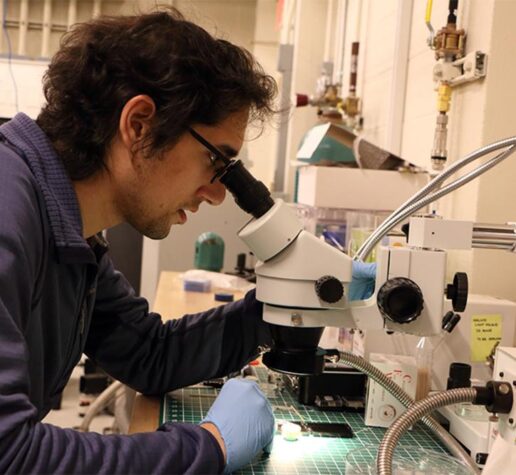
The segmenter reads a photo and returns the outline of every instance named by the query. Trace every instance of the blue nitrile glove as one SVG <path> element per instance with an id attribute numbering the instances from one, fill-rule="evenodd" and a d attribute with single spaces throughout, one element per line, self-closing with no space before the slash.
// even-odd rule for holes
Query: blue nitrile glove
<path id="1" fill-rule="evenodd" d="M 230 473 L 250 463 L 259 452 L 271 444 L 274 436 L 275 424 L 271 406 L 255 382 L 241 379 L 230 379 L 225 383 L 202 423 L 213 423 L 219 431 L 224 441 L 226 449 L 226 467 L 224 473 Z"/>
<path id="2" fill-rule="evenodd" d="M 352 280 L 349 286 L 349 300 L 363 300 L 369 298 L 374 292 L 376 272 L 376 263 L 362 263 L 364 262 L 354 260 L 352 264 Z"/>

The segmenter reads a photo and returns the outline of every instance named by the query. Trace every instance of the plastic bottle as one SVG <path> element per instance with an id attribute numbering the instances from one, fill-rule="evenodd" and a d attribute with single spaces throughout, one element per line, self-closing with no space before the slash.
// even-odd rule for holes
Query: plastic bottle
<path id="1" fill-rule="evenodd" d="M 415 400 L 417 401 L 424 398 L 429 394 L 431 387 L 432 364 L 433 356 L 433 348 L 430 342 L 426 337 L 422 337 L 417 344 L 415 357 L 416 361 L 417 373 L 416 389 Z"/>

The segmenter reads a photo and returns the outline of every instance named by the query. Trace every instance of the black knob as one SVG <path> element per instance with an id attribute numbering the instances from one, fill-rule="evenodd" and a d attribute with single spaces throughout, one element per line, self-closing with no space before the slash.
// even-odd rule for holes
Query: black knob
<path id="1" fill-rule="evenodd" d="M 442 323 L 442 329 L 447 332 L 450 333 L 452 332 L 461 319 L 460 315 L 452 311 L 448 311 L 443 318 Z"/>
<path id="2" fill-rule="evenodd" d="M 458 388 L 471 387 L 471 366 L 464 363 L 455 362 L 451 364 L 449 370 L 449 376 L 447 382 L 447 390 L 452 389 Z"/>
<path id="3" fill-rule="evenodd" d="M 398 277 L 386 281 L 379 290 L 377 297 L 377 302 L 379 309 L 383 316 L 396 323 L 408 323 L 416 319 L 422 313 L 424 301 L 423 295 L 418 285 L 413 281 L 407 278 Z"/>
<path id="4" fill-rule="evenodd" d="M 323 301 L 329 303 L 334 303 L 338 301 L 343 297 L 344 293 L 344 289 L 342 283 L 335 277 L 327 275 L 318 279 L 315 283 L 315 290 L 318 297 Z"/>
<path id="5" fill-rule="evenodd" d="M 452 301 L 453 309 L 457 312 L 462 312 L 466 309 L 468 294 L 468 278 L 466 273 L 462 272 L 457 272 L 454 276 L 453 284 L 448 284 L 446 290 L 446 297 Z"/>
<path id="6" fill-rule="evenodd" d="M 406 223 L 401 226 L 401 230 L 405 236 L 408 242 L 410 230 L 410 224 L 408 223 Z"/>

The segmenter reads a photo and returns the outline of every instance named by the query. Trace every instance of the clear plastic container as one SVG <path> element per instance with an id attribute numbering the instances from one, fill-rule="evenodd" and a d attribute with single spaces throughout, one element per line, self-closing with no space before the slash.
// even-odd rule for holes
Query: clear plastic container
<path id="1" fill-rule="evenodd" d="M 417 376 L 415 400 L 418 401 L 428 396 L 431 389 L 432 366 L 433 356 L 433 348 L 428 338 L 422 336 L 417 345 L 415 355 L 417 371 Z"/>
<path id="2" fill-rule="evenodd" d="M 393 475 L 471 475 L 472 471 L 460 461 L 453 457 L 443 453 L 439 453 L 418 447 L 403 447 L 397 446 L 394 452 L 393 465 Z M 345 475 L 375 475 L 378 473 L 376 467 L 376 459 L 378 450 L 378 446 L 363 446 L 349 451 L 345 458 Z"/>
<path id="3" fill-rule="evenodd" d="M 488 422 L 491 414 L 486 410 L 485 406 L 479 405 L 474 405 L 470 403 L 461 403 L 454 405 L 454 410 L 457 415 L 466 419 L 474 421 L 481 421 Z"/>
<path id="4" fill-rule="evenodd" d="M 352 257 L 369 236 L 390 214 L 390 212 L 384 211 L 361 211 L 339 208 L 314 207 L 298 203 L 289 204 L 295 209 L 297 216 L 301 222 L 304 229 L 319 237 L 323 237 L 326 242 L 343 251 Z M 375 258 L 375 252 L 374 250 L 368 258 L 366 262 L 374 262 Z M 387 237 L 383 242 L 388 243 Z M 395 242 L 399 242 L 398 238 Z"/>
<path id="5" fill-rule="evenodd" d="M 363 243 L 366 241 L 371 234 L 385 219 L 390 214 L 387 212 L 373 211 L 369 212 L 363 211 L 349 211 L 347 214 L 347 231 L 346 242 L 349 256 L 354 256 Z M 374 262 L 376 259 L 376 247 L 371 253 L 366 260 L 366 262 Z"/>

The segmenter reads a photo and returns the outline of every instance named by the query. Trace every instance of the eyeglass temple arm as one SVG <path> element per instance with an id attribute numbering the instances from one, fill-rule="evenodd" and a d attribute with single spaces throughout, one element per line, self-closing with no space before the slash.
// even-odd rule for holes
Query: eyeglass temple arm
<path id="1" fill-rule="evenodd" d="M 228 157 L 206 140 L 194 130 L 192 128 L 188 128 L 190 134 L 207 149 L 226 165 L 230 164 L 232 160 Z"/>

